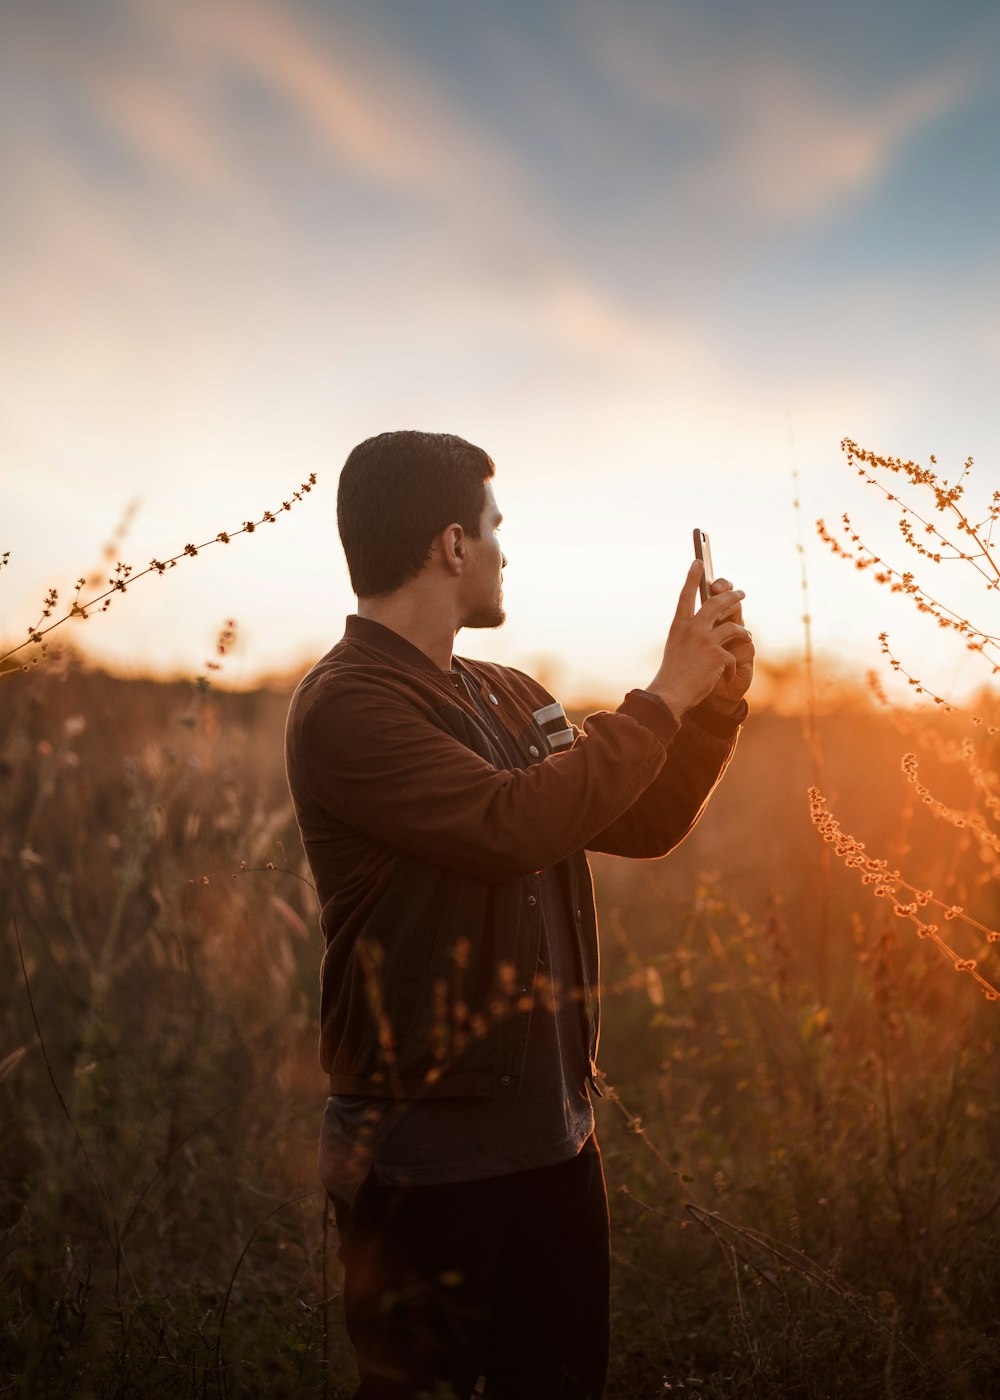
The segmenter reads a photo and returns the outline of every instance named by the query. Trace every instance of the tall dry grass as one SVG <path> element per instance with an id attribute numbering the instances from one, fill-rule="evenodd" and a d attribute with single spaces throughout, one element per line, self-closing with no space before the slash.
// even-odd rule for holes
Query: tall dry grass
<path id="1" fill-rule="evenodd" d="M 279 745 L 270 762 L 260 734 L 279 734 L 283 699 L 265 695 L 219 697 L 195 687 L 126 683 L 75 668 L 36 672 L 3 690 L 2 782 L 4 975 L 2 982 L 4 1141 L 4 1324 L 8 1393 L 206 1394 L 236 1392 L 248 1366 L 293 1388 L 322 1365 L 321 1257 L 316 1252 L 324 1213 L 312 1171 L 314 1114 L 297 1091 L 304 1083 L 317 1090 L 312 1032 L 316 907 L 282 786 Z M 239 1361 L 231 1356 L 230 1333 L 240 1332 Z"/>
<path id="2" fill-rule="evenodd" d="M 325 1087 L 315 1062 L 318 914 L 288 807 L 280 748 L 286 693 L 232 694 L 114 679 L 76 667 L 35 671 L 1 690 L 4 974 L 0 980 L 4 1394 L 348 1395 L 352 1367 L 337 1305 L 338 1269 L 314 1175 L 315 1140 Z M 829 1003 L 818 1003 L 814 837 L 803 802 L 810 761 L 797 718 L 761 713 L 750 726 L 737 761 L 697 831 L 667 863 L 595 860 L 608 985 L 602 1061 L 613 1096 L 598 1108 L 614 1214 L 615 1354 L 610 1396 L 640 1397 L 683 1386 L 709 1396 L 988 1395 L 998 1371 L 995 1010 L 937 967 L 924 941 L 903 938 L 889 909 L 835 868 L 830 901 L 835 941 Z M 910 858 L 947 897 L 995 920 L 995 889 L 976 885 L 977 853 L 948 851 L 897 767 L 893 726 L 859 692 L 823 724 L 827 779 L 851 828 Z M 44 1056 L 16 955 L 15 913 Z"/>

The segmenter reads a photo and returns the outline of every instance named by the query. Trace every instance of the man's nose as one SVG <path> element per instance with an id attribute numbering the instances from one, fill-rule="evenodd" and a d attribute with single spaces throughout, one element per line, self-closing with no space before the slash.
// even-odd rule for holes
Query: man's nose
<path id="1" fill-rule="evenodd" d="M 502 561 L 501 566 L 502 569 L 506 567 L 508 562 L 506 556 L 502 552 L 501 557 Z"/>

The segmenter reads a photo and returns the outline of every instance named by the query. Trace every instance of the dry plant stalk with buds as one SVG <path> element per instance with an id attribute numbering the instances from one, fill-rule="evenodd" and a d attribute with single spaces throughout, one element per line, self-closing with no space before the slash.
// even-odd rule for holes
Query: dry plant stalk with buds
<path id="1" fill-rule="evenodd" d="M 897 526 L 905 543 L 930 565 L 962 563 L 979 575 L 987 591 L 1000 591 L 1000 564 L 992 533 L 1000 518 L 1000 491 L 995 491 L 977 519 L 970 516 L 963 499 L 974 460 L 967 458 L 957 482 L 951 483 L 937 473 L 933 455 L 929 467 L 872 452 L 845 438 L 841 445 L 850 466 L 900 512 Z M 917 910 L 936 905 L 945 919 L 963 924 L 991 944 L 1000 942 L 1000 933 L 968 915 L 964 908 L 938 899 L 933 892 L 906 881 L 899 870 L 889 870 L 888 862 L 868 855 L 863 844 L 843 831 L 816 785 L 809 789 L 811 817 L 820 834 L 877 895 L 892 900 L 895 915 L 914 924 L 920 937 L 930 939 L 956 970 L 970 974 L 988 1001 L 1000 1000 L 999 990 L 980 971 L 976 958 L 963 958 L 941 934 L 939 925 L 924 920 Z M 988 767 L 970 739 L 958 744 L 920 735 L 921 747 L 934 747 L 945 761 L 964 765 L 985 810 L 957 809 L 939 800 L 920 779 L 916 753 L 903 754 L 901 769 L 921 800 L 939 820 L 972 835 L 985 868 L 978 883 L 995 881 L 1000 872 L 1000 834 L 993 827 L 1000 817 L 1000 776 Z M 985 660 L 991 677 L 1000 674 L 1000 636 L 970 621 L 919 582 L 913 572 L 895 567 L 866 545 L 846 513 L 840 523 L 849 545 L 841 544 L 822 519 L 816 522 L 817 532 L 834 554 L 863 571 L 872 570 L 875 581 L 911 598 L 918 611 L 934 617 L 940 627 L 961 636 L 967 649 Z M 888 633 L 879 633 L 880 648 L 892 671 L 902 676 L 917 695 L 925 696 L 945 713 L 957 713 L 991 738 L 1000 732 L 1000 725 L 951 703 L 908 670 L 891 650 Z M 924 514 L 884 482 L 892 476 L 930 496 L 930 509 Z M 880 704 L 889 702 L 876 676 L 869 675 L 869 685 Z M 904 721 L 902 727 L 919 732 L 919 724 Z"/>
<path id="2" fill-rule="evenodd" d="M 239 529 L 219 532 L 215 537 L 198 545 L 188 542 L 181 551 L 165 559 L 153 558 L 145 569 L 135 574 L 131 565 L 118 562 L 105 590 L 83 602 L 79 596 L 86 585 L 95 586 L 95 580 L 82 577 L 76 581 L 74 596 L 69 611 L 58 617 L 53 617 L 58 604 L 58 590 L 54 587 L 49 589 L 43 601 L 42 612 L 37 622 L 27 628 L 28 638 L 0 655 L 0 675 L 27 670 L 46 654 L 48 645 L 44 639 L 51 632 L 73 618 L 85 620 L 94 612 L 107 612 L 116 593 L 125 593 L 130 585 L 151 574 L 162 575 L 184 558 L 197 556 L 200 550 L 216 543 L 228 544 L 241 534 L 252 534 L 263 523 L 276 523 L 279 514 L 291 510 L 293 502 L 301 501 L 317 482 L 316 474 L 312 472 L 276 511 L 265 510 L 259 520 L 246 519 Z M 9 659 L 31 646 L 39 647 L 29 661 L 5 666 Z M 8 550 L 0 558 L 0 569 L 8 564 L 10 555 Z"/>

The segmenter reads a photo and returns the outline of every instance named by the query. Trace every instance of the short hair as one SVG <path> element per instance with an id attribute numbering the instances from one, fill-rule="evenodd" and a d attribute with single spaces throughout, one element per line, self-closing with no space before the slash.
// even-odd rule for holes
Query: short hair
<path id="1" fill-rule="evenodd" d="M 452 522 L 459 523 L 470 537 L 478 539 L 485 500 L 484 483 L 494 476 L 494 463 L 484 451 L 456 435 L 409 430 L 389 431 L 363 441 L 351 451 L 340 474 L 337 503 L 337 521 L 353 587 L 359 597 L 379 597 L 390 593 L 420 573 L 429 556 L 434 538 Z"/>

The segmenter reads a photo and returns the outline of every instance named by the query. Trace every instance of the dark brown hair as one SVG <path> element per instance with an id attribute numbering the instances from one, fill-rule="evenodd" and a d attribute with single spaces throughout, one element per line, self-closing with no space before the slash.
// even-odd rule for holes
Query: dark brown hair
<path id="1" fill-rule="evenodd" d="M 459 523 L 470 537 L 479 539 L 481 518 L 485 502 L 484 483 L 494 475 L 494 463 L 484 451 L 455 435 L 403 430 L 383 433 L 362 442 L 349 454 L 339 479 L 337 507 L 338 526 L 355 592 L 363 598 L 387 595 L 418 574 L 427 560 L 433 540 L 448 524 Z"/>

